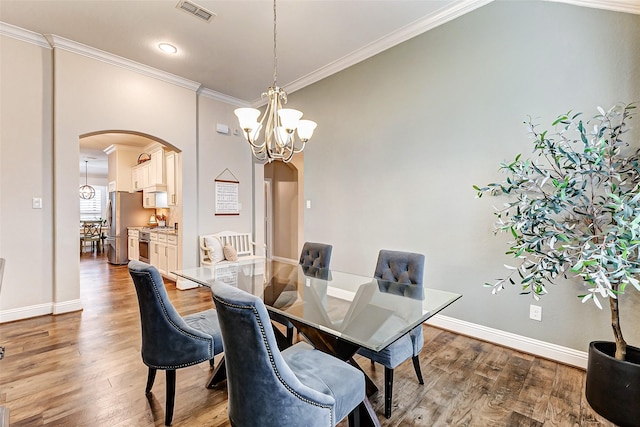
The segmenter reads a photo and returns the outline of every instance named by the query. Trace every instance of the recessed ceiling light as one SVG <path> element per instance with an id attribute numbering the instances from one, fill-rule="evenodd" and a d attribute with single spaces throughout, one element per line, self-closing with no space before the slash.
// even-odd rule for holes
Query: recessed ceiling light
<path id="1" fill-rule="evenodd" d="M 158 46 L 159 49 L 166 53 L 170 53 L 173 54 L 177 52 L 177 48 L 174 46 L 168 43 L 160 43 Z"/>

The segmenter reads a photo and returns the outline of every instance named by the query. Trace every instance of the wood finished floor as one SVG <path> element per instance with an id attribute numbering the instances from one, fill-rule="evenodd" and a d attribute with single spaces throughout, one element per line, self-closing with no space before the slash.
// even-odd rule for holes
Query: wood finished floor
<path id="1" fill-rule="evenodd" d="M 159 374 L 151 396 L 147 398 L 144 393 L 147 369 L 141 361 L 139 313 L 134 288 L 125 266 L 110 266 L 103 258 L 88 254 L 81 256 L 81 298 L 84 310 L 80 312 L 34 318 L 0 325 L 0 343 L 6 347 L 6 358 L 0 362 L 0 404 L 10 408 L 12 426 L 163 426 L 165 377 Z M 382 391 L 371 399 L 382 426 L 613 426 L 592 411 L 584 398 L 584 371 L 429 326 L 424 326 L 426 343 L 421 354 L 421 363 L 425 384 L 418 385 L 410 360 L 396 369 L 394 385 L 394 407 L 391 419 L 384 419 Z M 227 416 L 226 389 L 209 390 L 204 387 L 209 371 L 208 362 L 178 370 L 174 426 L 230 426 Z M 212 301 L 208 290 L 203 288 L 184 291 L 176 290 L 174 282 L 167 282 L 169 297 L 182 315 L 210 308 Z M 382 389 L 383 369 L 378 365 L 374 367 L 365 359 L 356 359 Z"/>

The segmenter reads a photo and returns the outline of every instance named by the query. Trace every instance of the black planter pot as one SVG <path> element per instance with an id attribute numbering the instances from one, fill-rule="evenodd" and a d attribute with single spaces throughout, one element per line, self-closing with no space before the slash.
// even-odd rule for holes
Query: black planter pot
<path id="1" fill-rule="evenodd" d="M 589 344 L 588 366 L 586 377 L 586 398 L 593 410 L 610 421 L 622 427 L 640 427 L 640 349 L 632 346 L 627 346 L 626 361 L 615 360 L 615 342 L 595 341 Z"/>

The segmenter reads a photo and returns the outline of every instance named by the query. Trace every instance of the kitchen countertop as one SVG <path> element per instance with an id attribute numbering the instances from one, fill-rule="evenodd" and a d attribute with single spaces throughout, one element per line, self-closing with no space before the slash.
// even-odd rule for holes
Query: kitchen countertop
<path id="1" fill-rule="evenodd" d="M 151 232 L 158 233 L 176 235 L 179 233 L 172 227 L 148 227 L 136 226 L 134 227 L 127 227 L 128 230 L 134 230 Z"/>

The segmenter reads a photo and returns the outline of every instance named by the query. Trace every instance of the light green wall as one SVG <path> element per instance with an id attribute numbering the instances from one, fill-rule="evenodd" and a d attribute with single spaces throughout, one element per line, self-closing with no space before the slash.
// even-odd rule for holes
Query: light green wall
<path id="1" fill-rule="evenodd" d="M 592 338 L 612 339 L 606 312 L 579 303 L 580 284 L 572 283 L 550 288 L 551 293 L 538 303 L 543 306 L 543 322 L 528 320 L 530 298 L 519 296 L 517 288 L 507 289 L 496 298 L 482 284 L 504 275 L 506 237 L 492 234 L 492 205 L 501 203 L 499 199 L 476 199 L 472 184 L 485 184 L 501 178 L 497 171 L 500 162 L 532 151 L 523 123 L 529 113 L 546 126 L 559 114 L 574 108 L 592 116 L 599 104 L 606 108 L 619 101 L 640 101 L 640 16 L 539 1 L 495 2 L 476 10 L 291 95 L 289 104 L 318 121 L 317 131 L 305 151 L 305 199 L 312 200 L 312 209 L 305 210 L 305 239 L 333 243 L 332 268 L 365 274 L 373 272 L 379 248 L 422 252 L 426 255 L 425 281 L 428 286 L 460 292 L 465 296 L 443 313 L 451 317 L 584 351 Z M 627 340 L 640 345 L 638 321 L 625 316 Z M 632 133 L 632 143 L 638 145 L 639 131 Z"/>

